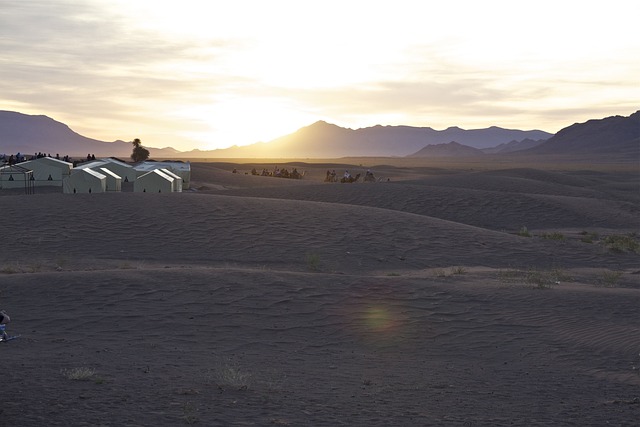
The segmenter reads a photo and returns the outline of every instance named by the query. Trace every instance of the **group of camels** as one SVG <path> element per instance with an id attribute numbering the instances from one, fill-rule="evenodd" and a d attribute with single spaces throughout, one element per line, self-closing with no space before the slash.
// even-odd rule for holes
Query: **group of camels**
<path id="1" fill-rule="evenodd" d="M 305 172 L 299 173 L 296 167 L 290 172 L 285 168 L 280 169 L 277 167 L 272 171 L 267 170 L 266 167 L 260 174 L 254 167 L 251 171 L 251 175 L 258 176 L 265 176 L 295 179 L 301 179 L 305 176 Z M 331 171 L 327 170 L 324 182 L 357 183 L 363 174 L 359 173 L 354 176 L 352 176 L 347 170 L 341 179 L 337 177 L 335 170 Z M 363 182 L 375 182 L 377 181 L 373 173 L 369 170 L 367 170 L 363 178 Z M 232 173 L 240 173 L 237 169 L 233 169 Z"/>
<path id="2" fill-rule="evenodd" d="M 356 174 L 354 178 L 347 170 L 343 177 L 339 179 L 339 183 L 355 183 L 360 179 L 361 175 L 360 173 Z M 324 182 L 338 182 L 338 179 L 335 170 L 331 171 L 327 170 Z M 376 182 L 376 179 L 374 175 L 371 171 L 367 170 L 364 177 L 363 182 Z"/>
<path id="3" fill-rule="evenodd" d="M 258 175 L 263 176 L 267 176 L 283 178 L 298 179 L 302 179 L 306 173 L 304 172 L 301 173 L 297 171 L 297 168 L 293 168 L 293 169 L 290 173 L 286 168 L 280 169 L 276 167 L 273 172 L 266 170 L 268 169 L 263 169 L 262 173 L 258 173 L 254 167 L 251 171 L 251 175 L 258 176 Z"/>

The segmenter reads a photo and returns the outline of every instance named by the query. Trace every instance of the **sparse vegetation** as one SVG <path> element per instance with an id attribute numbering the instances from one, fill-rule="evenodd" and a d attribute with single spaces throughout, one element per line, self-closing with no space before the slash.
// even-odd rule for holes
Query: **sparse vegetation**
<path id="1" fill-rule="evenodd" d="M 306 263 L 308 268 L 312 271 L 319 271 L 320 260 L 320 256 L 316 253 L 309 253 L 307 254 L 306 255 Z"/>
<path id="2" fill-rule="evenodd" d="M 65 257 L 60 257 L 56 259 L 55 263 L 57 267 L 64 267 L 68 265 L 69 261 L 69 259 Z"/>
<path id="3" fill-rule="evenodd" d="M 518 231 L 517 235 L 523 237 L 531 237 L 531 233 L 528 230 L 526 226 L 524 226 Z"/>
<path id="4" fill-rule="evenodd" d="M 5 265 L 0 269 L 0 273 L 7 274 L 15 274 L 20 272 L 21 271 L 18 267 L 17 265 Z"/>
<path id="5" fill-rule="evenodd" d="M 445 270 L 443 269 L 435 269 L 433 272 L 434 276 L 437 277 L 447 277 L 447 274 Z"/>
<path id="6" fill-rule="evenodd" d="M 451 267 L 451 274 L 456 275 L 461 275 L 466 273 L 466 269 L 464 267 L 460 266 L 454 266 L 456 267 Z"/>
<path id="7" fill-rule="evenodd" d="M 612 235 L 606 236 L 603 240 L 603 244 L 610 250 L 614 252 L 621 253 L 627 252 L 640 253 L 640 244 L 633 233 L 628 235 Z"/>
<path id="8" fill-rule="evenodd" d="M 251 374 L 240 369 L 240 367 L 235 363 L 229 360 L 224 360 L 210 375 L 211 380 L 215 382 L 219 389 L 223 389 L 246 390 L 249 386 Z"/>
<path id="9" fill-rule="evenodd" d="M 94 376 L 95 376 L 96 372 L 94 369 L 86 367 L 75 367 L 77 368 L 62 369 L 61 372 L 65 378 L 70 380 L 83 381 L 95 380 Z"/>
<path id="10" fill-rule="evenodd" d="M 40 262 L 35 262 L 35 263 L 29 266 L 29 272 L 32 273 L 40 272 L 42 270 L 43 266 L 44 265 Z"/>
<path id="11" fill-rule="evenodd" d="M 598 278 L 596 285 L 606 287 L 615 287 L 618 285 L 619 281 L 622 276 L 622 271 L 616 271 L 604 270 Z"/>
<path id="12" fill-rule="evenodd" d="M 582 235 L 581 240 L 582 242 L 587 243 L 592 243 L 600 238 L 598 233 L 583 231 L 580 234 Z"/>
<path id="13" fill-rule="evenodd" d="M 196 423 L 198 422 L 198 418 L 196 412 L 196 410 L 191 402 L 188 402 L 184 404 L 183 409 L 183 418 L 187 424 L 191 425 Z"/>
<path id="14" fill-rule="evenodd" d="M 539 236 L 544 239 L 563 241 L 564 239 L 565 241 L 565 236 L 561 233 L 557 232 L 554 232 L 550 233 L 544 233 Z"/>
<path id="15" fill-rule="evenodd" d="M 556 278 L 551 272 L 532 268 L 526 271 L 525 276 L 525 283 L 529 285 L 534 288 L 541 289 L 550 289 L 555 284 L 559 284 L 559 282 Z"/>
<path id="16" fill-rule="evenodd" d="M 512 269 L 508 270 L 501 270 L 498 274 L 498 279 L 501 284 L 506 285 L 513 285 L 522 284 L 537 289 L 551 289 L 554 285 L 558 285 L 564 281 L 570 281 L 573 279 L 560 268 L 545 269 L 529 268 L 525 270 Z"/>

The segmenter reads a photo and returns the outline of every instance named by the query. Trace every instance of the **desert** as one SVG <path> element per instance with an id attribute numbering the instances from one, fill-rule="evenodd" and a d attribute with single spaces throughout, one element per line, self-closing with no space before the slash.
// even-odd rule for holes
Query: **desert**
<path id="1" fill-rule="evenodd" d="M 45 188 L 28 195 L 15 191 L 1 191 L 4 238 L 0 258 L 0 307 L 12 316 L 6 331 L 20 338 L 0 344 L 3 362 L 0 424 L 10 426 L 75 425 L 332 425 L 487 425 L 636 425 L 640 415 L 640 271 L 638 242 L 640 203 L 640 181 L 634 164 L 558 164 L 362 158 L 319 161 L 192 161 L 191 190 L 180 193 L 154 194 L 132 193 L 64 194 Z M 322 182 L 327 170 L 363 173 L 370 168 L 378 182 L 345 184 Z M 303 180 L 251 175 L 250 170 L 279 166 L 305 171 Z"/>
<path id="2" fill-rule="evenodd" d="M 294 1 L 4 0 L 0 7 L 0 266 L 0 427 L 114 426 L 505 427 L 640 426 L 640 72 L 639 1 L 579 2 Z"/>

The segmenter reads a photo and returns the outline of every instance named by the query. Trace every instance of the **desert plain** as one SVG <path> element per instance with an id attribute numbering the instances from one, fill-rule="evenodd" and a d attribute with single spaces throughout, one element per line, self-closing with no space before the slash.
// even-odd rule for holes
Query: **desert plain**
<path id="1" fill-rule="evenodd" d="M 49 188 L 28 196 L 16 191 L 0 192 L 3 238 L 0 248 L 0 307 L 12 317 L 6 331 L 20 338 L 1 343 L 0 426 L 249 426 L 635 426 L 640 421 L 640 179 L 637 162 L 625 165 L 433 162 L 384 159 L 347 159 L 323 162 L 280 162 L 278 166 L 305 172 L 303 180 L 251 176 L 250 169 L 275 168 L 274 161 L 217 161 L 192 163 L 191 189 L 182 193 L 62 194 Z M 327 170 L 364 174 L 370 167 L 378 182 L 342 184 L 322 182 Z"/>

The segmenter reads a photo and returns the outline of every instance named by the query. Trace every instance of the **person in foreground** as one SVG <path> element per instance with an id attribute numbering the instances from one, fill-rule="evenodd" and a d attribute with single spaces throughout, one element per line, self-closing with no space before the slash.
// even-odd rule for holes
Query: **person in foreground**
<path id="1" fill-rule="evenodd" d="M 10 318 L 3 309 L 0 312 L 0 341 L 4 341 L 8 340 L 9 337 L 5 330 L 6 325 L 5 324 L 10 322 Z"/>

